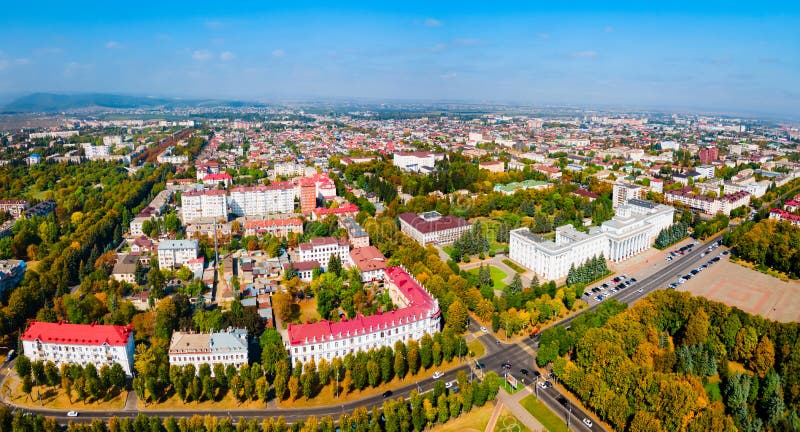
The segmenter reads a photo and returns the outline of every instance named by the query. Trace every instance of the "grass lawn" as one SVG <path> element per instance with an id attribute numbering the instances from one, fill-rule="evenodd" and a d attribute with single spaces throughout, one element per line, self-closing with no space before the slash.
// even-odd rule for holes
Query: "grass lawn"
<path id="1" fill-rule="evenodd" d="M 300 408 L 316 406 L 322 406 L 345 403 L 380 394 L 388 390 L 392 390 L 398 387 L 431 379 L 435 371 L 445 372 L 462 364 L 457 357 L 450 362 L 444 362 L 438 367 L 434 366 L 426 370 L 421 370 L 415 375 L 406 375 L 405 379 L 401 380 L 396 377 L 391 381 L 387 383 L 383 383 L 376 387 L 367 387 L 362 390 L 354 390 L 348 393 L 344 393 L 342 389 L 342 382 L 339 383 L 340 387 L 338 398 L 335 397 L 333 389 L 334 385 L 328 385 L 322 388 L 317 395 L 309 399 L 302 396 L 295 400 L 286 399 L 277 404 L 282 408 Z"/>
<path id="2" fill-rule="evenodd" d="M 546 429 L 551 432 L 568 432 L 565 422 L 537 399 L 535 395 L 530 395 L 520 401 L 521 405 L 532 414 L 535 418 L 539 420 Z"/>
<path id="3" fill-rule="evenodd" d="M 720 380 L 718 375 L 711 378 L 708 383 L 704 385 L 704 387 L 709 397 L 712 402 L 717 401 L 722 401 L 722 398 L 720 388 Z"/>
<path id="4" fill-rule="evenodd" d="M 299 314 L 297 322 L 300 323 L 305 323 L 309 321 L 317 321 L 321 320 L 321 317 L 317 311 L 317 304 L 316 297 L 309 300 L 304 300 L 299 302 Z"/>
<path id="5" fill-rule="evenodd" d="M 88 397 L 86 402 L 80 401 L 73 391 L 72 400 L 71 402 L 65 392 L 60 387 L 50 387 L 44 386 L 34 387 L 30 396 L 22 392 L 22 386 L 20 382 L 14 389 L 9 399 L 13 404 L 35 408 L 62 409 L 62 410 L 91 411 L 120 410 L 124 407 L 127 394 L 126 390 L 109 393 L 105 399 L 101 399 L 97 401 L 91 401 Z M 39 393 L 41 395 L 42 403 L 39 402 L 38 397 Z"/>
<path id="6" fill-rule="evenodd" d="M 498 289 L 502 289 L 506 285 L 503 281 L 508 275 L 503 271 L 498 268 L 493 266 L 489 266 L 492 280 L 494 285 L 494 288 Z M 476 275 L 478 274 L 479 270 L 478 268 L 470 270 L 469 269 L 469 273 Z"/>
<path id="7" fill-rule="evenodd" d="M 513 387 L 511 385 L 504 377 L 501 377 L 502 380 L 501 387 L 503 389 L 508 393 L 510 394 L 514 394 L 521 390 L 524 386 L 522 383 L 522 381 L 519 377 L 516 389 Z"/>
<path id="8" fill-rule="evenodd" d="M 479 408 L 475 408 L 467 414 L 463 414 L 457 418 L 442 425 L 438 425 L 429 431 L 434 432 L 484 432 L 494 409 L 493 403 L 487 403 Z"/>
<path id="9" fill-rule="evenodd" d="M 507 409 L 503 408 L 500 415 L 497 420 L 495 425 L 494 432 L 529 432 L 530 430 L 521 422 Z"/>
<path id="10" fill-rule="evenodd" d="M 522 267 L 515 263 L 509 259 L 503 259 L 502 262 L 507 265 L 518 273 L 522 274 L 526 272 L 526 270 Z"/>
<path id="11" fill-rule="evenodd" d="M 467 344 L 469 354 L 470 353 L 474 353 L 473 358 L 482 358 L 485 354 L 485 348 L 479 340 L 475 339 Z"/>

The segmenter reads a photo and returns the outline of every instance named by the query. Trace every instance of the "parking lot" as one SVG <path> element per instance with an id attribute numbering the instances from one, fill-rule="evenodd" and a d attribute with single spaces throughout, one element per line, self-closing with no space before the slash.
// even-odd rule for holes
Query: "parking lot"
<path id="1" fill-rule="evenodd" d="M 703 271 L 681 285 L 677 289 L 737 307 L 749 313 L 759 314 L 773 320 L 785 322 L 800 321 L 800 282 L 796 281 L 785 282 L 773 277 L 731 262 L 726 255 L 717 263 Z"/>

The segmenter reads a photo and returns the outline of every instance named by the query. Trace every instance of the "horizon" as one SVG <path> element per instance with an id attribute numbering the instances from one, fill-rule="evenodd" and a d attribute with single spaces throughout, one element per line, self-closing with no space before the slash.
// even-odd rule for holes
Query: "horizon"
<path id="1" fill-rule="evenodd" d="M 800 45 L 799 6 L 716 3 L 656 5 L 621 3 L 609 6 L 585 4 L 543 5 L 506 4 L 493 8 L 483 5 L 405 3 L 397 6 L 346 3 L 337 8 L 313 3 L 277 6 L 248 4 L 233 7 L 211 3 L 169 4 L 143 2 L 134 9 L 123 5 L 79 8 L 59 3 L 46 4 L 33 11 L 21 5 L 10 5 L 0 22 L 6 30 L 0 37 L 0 94 L 13 95 L 36 93 L 80 94 L 97 93 L 195 99 L 237 100 L 273 104 L 288 100 L 343 100 L 516 105 L 701 112 L 799 119 Z"/>

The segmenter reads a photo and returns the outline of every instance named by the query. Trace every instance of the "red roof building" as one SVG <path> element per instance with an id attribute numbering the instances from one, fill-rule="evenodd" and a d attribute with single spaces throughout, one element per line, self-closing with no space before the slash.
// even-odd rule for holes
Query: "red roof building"
<path id="1" fill-rule="evenodd" d="M 430 243 L 437 244 L 446 244 L 451 243 L 458 239 L 462 234 L 470 229 L 470 224 L 462 218 L 450 215 L 443 216 L 437 212 L 433 211 L 419 215 L 412 213 L 405 213 L 398 215 L 400 222 L 402 232 L 415 240 L 423 246 Z"/>
<path id="2" fill-rule="evenodd" d="M 104 363 L 110 366 L 118 362 L 129 377 L 131 375 L 135 350 L 134 343 L 133 328 L 129 326 L 101 325 L 91 324 L 71 324 L 63 322 L 54 323 L 33 321 L 20 338 L 22 342 L 24 354 L 32 361 L 53 361 L 58 367 L 62 364 L 79 364 L 83 366 L 89 363 L 93 364 L 99 369 Z"/>
<path id="3" fill-rule="evenodd" d="M 312 359 L 318 362 L 323 358 L 329 361 L 335 357 L 342 357 L 348 353 L 358 351 L 364 351 L 384 346 L 393 346 L 396 341 L 419 340 L 425 334 L 433 334 L 440 330 L 440 311 L 438 303 L 404 268 L 398 267 L 385 268 L 385 282 L 393 302 L 399 309 L 390 312 L 380 313 L 368 317 L 358 316 L 354 319 L 338 322 L 322 321 L 302 325 L 289 324 L 287 332 L 289 348 L 293 363 L 298 360 L 304 363 Z"/>

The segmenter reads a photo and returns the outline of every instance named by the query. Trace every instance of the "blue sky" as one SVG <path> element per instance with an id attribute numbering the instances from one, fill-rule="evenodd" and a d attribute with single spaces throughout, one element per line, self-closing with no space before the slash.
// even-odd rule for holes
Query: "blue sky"
<path id="1" fill-rule="evenodd" d="M 395 2 L 384 6 L 373 2 L 275 2 L 204 1 L 186 2 L 18 2 L 3 6 L 0 21 L 0 93 L 24 93 L 34 91 L 78 92 L 91 91 L 167 96 L 233 98 L 274 102 L 294 98 L 343 98 L 465 101 L 704 110 L 743 113 L 771 113 L 800 117 L 800 2 L 660 2 L 614 2 L 612 6 L 575 2 L 564 5 L 536 2 Z"/>

